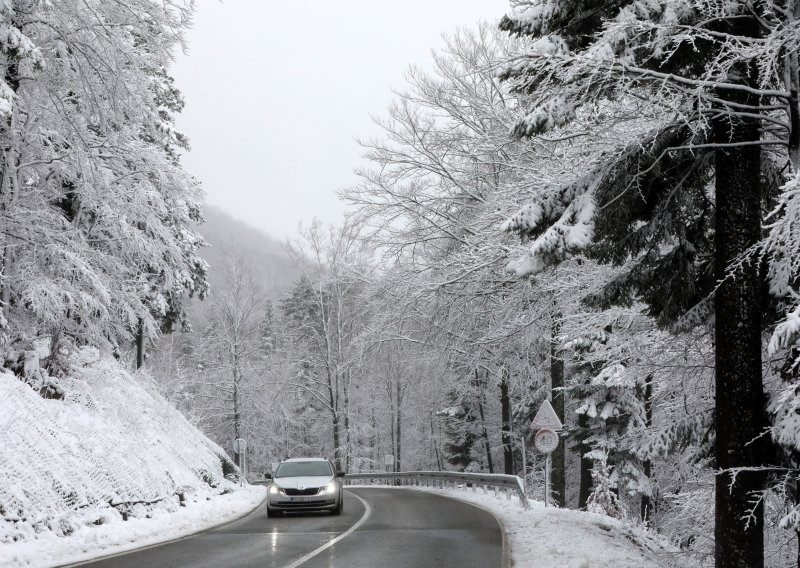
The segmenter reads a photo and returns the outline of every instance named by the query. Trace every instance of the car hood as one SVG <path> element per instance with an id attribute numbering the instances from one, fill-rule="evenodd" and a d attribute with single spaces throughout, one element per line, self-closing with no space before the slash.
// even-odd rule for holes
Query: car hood
<path id="1" fill-rule="evenodd" d="M 285 488 L 302 489 L 316 487 L 322 487 L 332 482 L 334 478 L 333 476 L 303 476 L 299 477 L 283 477 L 277 478 L 273 481 L 278 487 Z"/>

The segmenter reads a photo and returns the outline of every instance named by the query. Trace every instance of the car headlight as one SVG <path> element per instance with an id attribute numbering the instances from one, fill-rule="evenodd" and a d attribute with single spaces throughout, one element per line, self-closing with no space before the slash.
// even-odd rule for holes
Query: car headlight
<path id="1" fill-rule="evenodd" d="M 335 482 L 331 482 L 326 487 L 325 486 L 321 492 L 326 494 L 331 493 L 335 493 L 337 489 L 337 485 Z"/>
<path id="2" fill-rule="evenodd" d="M 282 494 L 283 492 L 282 488 L 281 488 L 274 483 L 270 485 L 269 493 L 273 495 Z"/>

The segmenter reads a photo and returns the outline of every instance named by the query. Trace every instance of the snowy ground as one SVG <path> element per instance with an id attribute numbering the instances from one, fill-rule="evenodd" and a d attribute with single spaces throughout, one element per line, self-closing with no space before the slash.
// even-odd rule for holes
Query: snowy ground
<path id="1" fill-rule="evenodd" d="M 48 533 L 35 540 L 9 544 L 0 544 L 0 566 L 5 568 L 28 567 L 49 567 L 79 562 L 161 543 L 190 535 L 242 517 L 257 507 L 266 496 L 266 488 L 262 486 L 248 486 L 236 491 L 198 502 L 188 502 L 186 506 L 174 512 L 156 511 L 153 518 L 136 519 L 99 526 L 85 526 L 67 537 L 59 537 Z"/>
<path id="2" fill-rule="evenodd" d="M 37 364 L 46 351 L 32 350 L 23 354 L 25 363 L 24 378 L 0 367 L 0 566 L 54 566 L 178 538 L 233 519 L 253 509 L 264 498 L 264 487 L 241 489 L 232 478 L 236 470 L 225 451 L 199 431 L 158 392 L 158 384 L 146 373 L 132 374 L 118 362 L 89 348 L 73 353 L 64 377 L 48 377 Z M 0 361 L 21 357 L 4 355 Z"/>
<path id="3" fill-rule="evenodd" d="M 515 496 L 510 501 L 501 494 L 485 493 L 480 490 L 418 488 L 414 489 L 436 493 L 477 505 L 493 513 L 504 527 L 510 548 L 514 568 L 654 568 L 667 565 L 672 551 L 666 543 L 660 541 L 644 529 L 624 523 L 603 515 L 563 509 L 545 508 L 542 502 L 530 500 L 530 509 L 524 510 Z"/>

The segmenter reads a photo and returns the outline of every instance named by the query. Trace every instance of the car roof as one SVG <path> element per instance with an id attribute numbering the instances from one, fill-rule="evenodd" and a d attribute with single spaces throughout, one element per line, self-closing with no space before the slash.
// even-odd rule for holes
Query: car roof
<path id="1" fill-rule="evenodd" d="M 304 457 L 300 458 L 293 458 L 284 460 L 281 463 L 297 462 L 314 461 L 328 462 L 328 460 L 324 458 L 314 457 Z"/>

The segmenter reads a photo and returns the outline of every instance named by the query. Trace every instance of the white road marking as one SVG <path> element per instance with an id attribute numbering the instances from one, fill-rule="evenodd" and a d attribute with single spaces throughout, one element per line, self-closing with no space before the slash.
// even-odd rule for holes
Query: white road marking
<path id="1" fill-rule="evenodd" d="M 295 561 L 282 568 L 297 568 L 306 562 L 319 554 L 334 545 L 354 532 L 367 520 L 371 513 L 371 507 L 364 499 L 352 492 L 347 492 L 356 497 L 365 506 L 365 511 L 362 517 L 346 531 L 325 544 L 324 544 Z"/>

